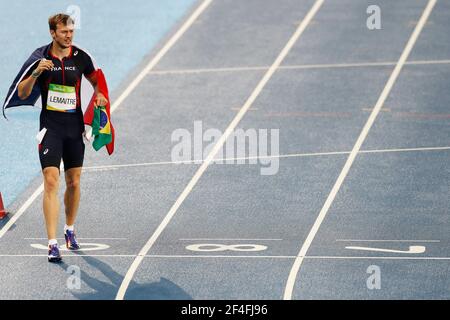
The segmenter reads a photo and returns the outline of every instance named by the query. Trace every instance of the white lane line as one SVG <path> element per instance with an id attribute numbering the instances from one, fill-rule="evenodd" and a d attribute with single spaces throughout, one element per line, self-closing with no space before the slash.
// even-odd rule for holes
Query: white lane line
<path id="1" fill-rule="evenodd" d="M 239 111 L 241 109 L 237 107 L 232 107 L 231 110 L 235 111 Z M 259 109 L 257 108 L 250 108 L 249 111 L 256 111 Z"/>
<path id="2" fill-rule="evenodd" d="M 422 148 L 413 148 L 393 149 L 387 149 L 371 150 L 367 150 L 359 151 L 359 153 L 378 153 L 397 152 L 406 152 L 425 151 L 435 151 L 450 150 L 450 147 L 424 147 Z"/>
<path id="3" fill-rule="evenodd" d="M 219 258 L 240 258 L 259 259 L 257 258 L 266 259 L 293 259 L 296 257 L 294 256 L 272 255 L 221 255 L 203 254 L 200 254 L 196 255 L 146 255 L 145 258 L 214 258 L 212 259 Z"/>
<path id="4" fill-rule="evenodd" d="M 125 276 L 116 296 L 116 300 L 121 300 L 124 298 L 126 291 L 133 276 L 145 256 L 151 248 L 170 221 L 178 209 L 189 194 L 212 161 L 214 157 L 223 145 L 229 136 L 236 127 L 247 111 L 251 106 L 286 56 L 297 40 L 306 28 L 322 4 L 324 0 L 317 0 L 295 32 L 264 76 L 260 81 L 247 100 L 213 148 L 207 157 L 178 198 L 154 233 L 142 249 Z"/>
<path id="5" fill-rule="evenodd" d="M 267 66 L 259 66 L 255 67 L 235 67 L 223 68 L 193 69 L 170 70 L 159 70 L 150 72 L 149 75 L 161 75 L 182 74 L 191 74 L 206 73 L 225 72 L 248 71 L 265 71 L 269 69 L 271 67 Z"/>
<path id="6" fill-rule="evenodd" d="M 190 238 L 187 238 L 183 239 L 178 239 L 181 241 L 282 241 L 282 239 L 240 239 L 222 238 L 194 238 L 188 239 Z"/>
<path id="7" fill-rule="evenodd" d="M 127 238 L 87 238 L 77 237 L 78 240 L 127 240 Z M 48 240 L 48 238 L 24 238 L 24 240 Z M 66 240 L 63 238 L 55 238 L 58 240 Z"/>
<path id="8" fill-rule="evenodd" d="M 109 245 L 93 243 L 80 243 L 80 246 L 83 248 L 77 252 L 81 252 L 92 251 L 101 250 L 106 250 L 110 248 L 110 246 Z M 47 244 L 30 244 L 31 247 L 35 249 L 42 250 L 48 250 L 48 248 Z M 71 251 L 64 246 L 60 246 L 60 251 Z"/>
<path id="9" fill-rule="evenodd" d="M 149 63 L 130 84 L 113 104 L 110 109 L 110 112 L 113 113 L 129 95 L 145 77 L 145 76 L 163 57 L 167 52 L 185 32 L 192 24 L 199 15 L 208 7 L 212 0 L 205 0 L 193 13 L 189 18 L 173 36 L 169 40 L 157 54 Z M 32 203 L 44 190 L 44 186 L 42 183 L 33 194 L 19 210 L 18 212 L 14 214 L 5 226 L 0 231 L 0 239 L 12 226 L 20 217 Z"/>
<path id="10" fill-rule="evenodd" d="M 43 192 L 44 188 L 44 184 L 42 183 L 30 197 L 10 219 L 3 227 L 0 231 L 0 240 L 6 233 L 22 215 L 31 205 L 38 196 Z"/>
<path id="11" fill-rule="evenodd" d="M 429 243 L 438 243 L 441 241 L 439 240 L 369 240 L 351 239 L 337 239 L 336 242 L 410 242 Z"/>
<path id="12" fill-rule="evenodd" d="M 261 66 L 257 67 L 238 67 L 220 68 L 198 69 L 165 70 L 152 71 L 148 73 L 151 75 L 161 75 L 184 74 L 214 73 L 225 72 L 259 71 L 264 71 L 269 69 L 269 66 Z M 387 66 L 395 66 L 397 62 L 364 62 L 362 63 L 351 63 L 329 64 L 294 65 L 284 65 L 279 67 L 279 70 L 311 69 L 338 68 L 368 67 Z M 450 60 L 419 60 L 406 62 L 405 65 L 425 65 L 446 64 L 450 64 Z"/>
<path id="13" fill-rule="evenodd" d="M 113 112 L 131 93 L 146 76 L 159 62 L 164 56 L 183 35 L 191 26 L 198 17 L 210 4 L 213 0 L 205 0 L 192 14 L 188 19 L 181 27 L 169 40 L 164 46 L 157 54 L 139 74 L 130 84 L 125 90 L 118 98 L 111 107 L 111 112 Z"/>
<path id="14" fill-rule="evenodd" d="M 337 152 L 307 153 L 299 153 L 279 155 L 248 157 L 224 158 L 213 159 L 213 162 L 219 161 L 221 162 L 243 160 L 263 159 L 278 158 L 305 157 L 323 156 L 336 155 L 341 155 L 350 154 L 352 151 L 339 151 Z M 196 161 L 177 161 L 173 162 L 169 161 L 163 162 L 153 162 L 130 164 L 114 165 L 98 166 L 86 167 L 82 170 L 90 171 L 94 171 L 94 169 L 101 169 L 105 170 L 109 169 L 126 168 L 149 166 L 180 164 L 200 164 Z M 388 149 L 372 150 L 361 150 L 357 153 L 363 154 L 368 153 L 379 153 L 402 152 L 430 151 L 437 151 L 450 150 L 450 147 L 423 147 L 421 148 Z"/>
<path id="15" fill-rule="evenodd" d="M 279 67 L 281 70 L 296 69 L 312 69 L 335 68 L 342 68 L 365 67 L 390 66 L 395 66 L 398 62 L 365 62 L 361 63 L 352 63 L 330 64 L 326 64 L 304 65 L 287 65 Z M 405 62 L 405 65 L 413 66 L 416 65 L 425 65 L 446 64 L 450 64 L 450 60 L 418 60 L 414 61 Z"/>
<path id="16" fill-rule="evenodd" d="M 109 171 L 118 170 L 118 168 L 111 167 L 113 168 L 91 168 L 87 170 L 86 171 L 83 167 L 83 171 L 98 172 Z"/>
<path id="17" fill-rule="evenodd" d="M 132 167 L 151 166 L 162 165 L 183 164 L 197 164 L 196 162 L 192 161 L 164 161 L 162 162 L 149 162 L 145 163 L 127 164 L 110 165 L 100 166 L 95 166 L 85 167 L 84 166 L 83 171 L 94 171 L 100 169 L 108 169 L 127 168 Z"/>
<path id="18" fill-rule="evenodd" d="M 350 63 L 328 64 L 322 64 L 300 65 L 286 65 L 281 67 L 282 70 L 303 69 L 313 69 L 336 68 L 342 68 L 365 67 L 388 66 L 392 66 L 396 64 L 395 62 L 364 62 L 362 63 Z"/>
<path id="19" fill-rule="evenodd" d="M 326 215 L 350 169 L 377 116 L 396 81 L 416 41 L 437 0 L 429 0 L 427 5 L 403 52 L 379 98 L 374 108 L 360 134 L 339 176 L 325 202 L 316 220 L 300 250 L 298 256 L 295 260 L 288 277 L 284 294 L 284 299 L 288 300 L 292 299 L 292 295 L 296 279 L 304 257 L 307 253 Z"/>
<path id="20" fill-rule="evenodd" d="M 345 259 L 352 260 L 368 260 L 366 259 L 375 260 L 450 260 L 450 257 L 410 257 L 404 256 L 400 257 L 396 256 L 389 257 L 383 256 L 378 257 L 376 256 L 308 256 L 303 258 L 308 259 L 338 259 L 347 260 Z"/>
<path id="21" fill-rule="evenodd" d="M 247 259 L 245 258 L 254 259 L 294 259 L 298 258 L 297 256 L 275 255 L 202 255 L 146 255 L 145 258 L 174 258 L 178 259 L 187 258 L 198 258 L 202 259 L 209 258 L 238 258 Z M 450 257 L 418 257 L 400 256 L 402 257 L 394 256 L 330 256 L 307 256 L 301 258 L 308 259 L 333 259 L 346 260 L 344 259 L 353 260 L 365 260 L 369 259 L 378 260 L 376 259 L 385 260 L 450 260 Z"/>
<path id="22" fill-rule="evenodd" d="M 74 253 L 66 252 L 62 255 L 63 259 L 66 257 L 136 257 L 136 255 L 120 255 L 102 254 L 94 255 L 90 254 Z M 47 254 L 0 254 L 0 257 L 47 257 Z"/>
<path id="23" fill-rule="evenodd" d="M 391 112 L 391 109 L 389 108 L 384 108 L 384 107 L 380 110 L 386 112 Z M 367 111 L 371 112 L 373 109 L 371 108 L 363 108 L 360 110 Z"/>
<path id="24" fill-rule="evenodd" d="M 303 259 L 318 259 L 331 260 L 335 259 L 344 260 L 450 260 L 450 257 L 409 257 L 405 256 L 401 257 L 371 256 L 307 256 Z M 208 258 L 236 258 L 247 259 L 245 258 L 254 259 L 294 259 L 298 256 L 281 256 L 283 255 L 265 256 L 233 255 L 147 255 L 143 258 L 178 258 L 199 258 L 203 259 Z M 80 253 L 76 254 L 72 253 L 65 253 L 62 257 L 92 257 L 131 258 L 135 258 L 137 255 L 130 255 L 126 254 L 122 255 L 118 254 L 84 254 Z M 45 254 L 0 254 L 0 257 L 37 257 L 41 258 L 48 256 Z"/>
<path id="25" fill-rule="evenodd" d="M 450 60 L 419 60 L 417 61 L 413 61 L 405 62 L 405 65 L 424 65 L 441 64 L 449 64 L 450 62 Z"/>

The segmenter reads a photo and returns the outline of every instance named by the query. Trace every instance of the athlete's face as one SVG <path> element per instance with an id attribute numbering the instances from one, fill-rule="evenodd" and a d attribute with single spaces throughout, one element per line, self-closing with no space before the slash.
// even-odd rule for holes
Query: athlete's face
<path id="1" fill-rule="evenodd" d="M 69 48 L 72 44 L 73 37 L 74 33 L 74 28 L 73 24 L 69 24 L 65 25 L 61 23 L 59 23 L 58 22 L 56 31 L 51 30 L 51 35 L 53 39 L 60 47 L 64 49 Z"/>

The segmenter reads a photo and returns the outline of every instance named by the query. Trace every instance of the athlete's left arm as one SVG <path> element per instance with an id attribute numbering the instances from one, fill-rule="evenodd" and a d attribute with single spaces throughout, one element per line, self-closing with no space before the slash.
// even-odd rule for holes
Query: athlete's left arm
<path id="1" fill-rule="evenodd" d="M 95 91 L 96 97 L 94 104 L 95 107 L 100 106 L 107 106 L 105 105 L 109 102 L 108 101 L 104 95 L 100 92 L 97 83 L 97 79 L 95 73 L 94 73 L 90 76 L 88 76 L 86 77 L 93 87 Z"/>

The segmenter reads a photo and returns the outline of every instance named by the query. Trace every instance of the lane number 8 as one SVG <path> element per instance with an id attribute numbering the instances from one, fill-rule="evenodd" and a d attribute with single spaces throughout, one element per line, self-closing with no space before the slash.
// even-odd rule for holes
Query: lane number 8
<path id="1" fill-rule="evenodd" d="M 267 246 L 262 245 L 250 244 L 238 244 L 234 245 L 214 244 L 209 244 L 205 243 L 207 244 L 200 244 L 188 245 L 185 249 L 192 251 L 208 252 L 229 251 L 245 251 L 249 252 L 258 251 L 262 251 L 267 249 Z"/>

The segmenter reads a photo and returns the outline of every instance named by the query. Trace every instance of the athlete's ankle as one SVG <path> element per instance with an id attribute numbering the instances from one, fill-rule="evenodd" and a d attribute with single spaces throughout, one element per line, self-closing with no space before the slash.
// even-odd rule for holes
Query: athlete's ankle
<path id="1" fill-rule="evenodd" d="M 74 225 L 69 225 L 65 224 L 64 229 L 64 233 L 68 230 L 73 232 L 74 230 Z"/>

